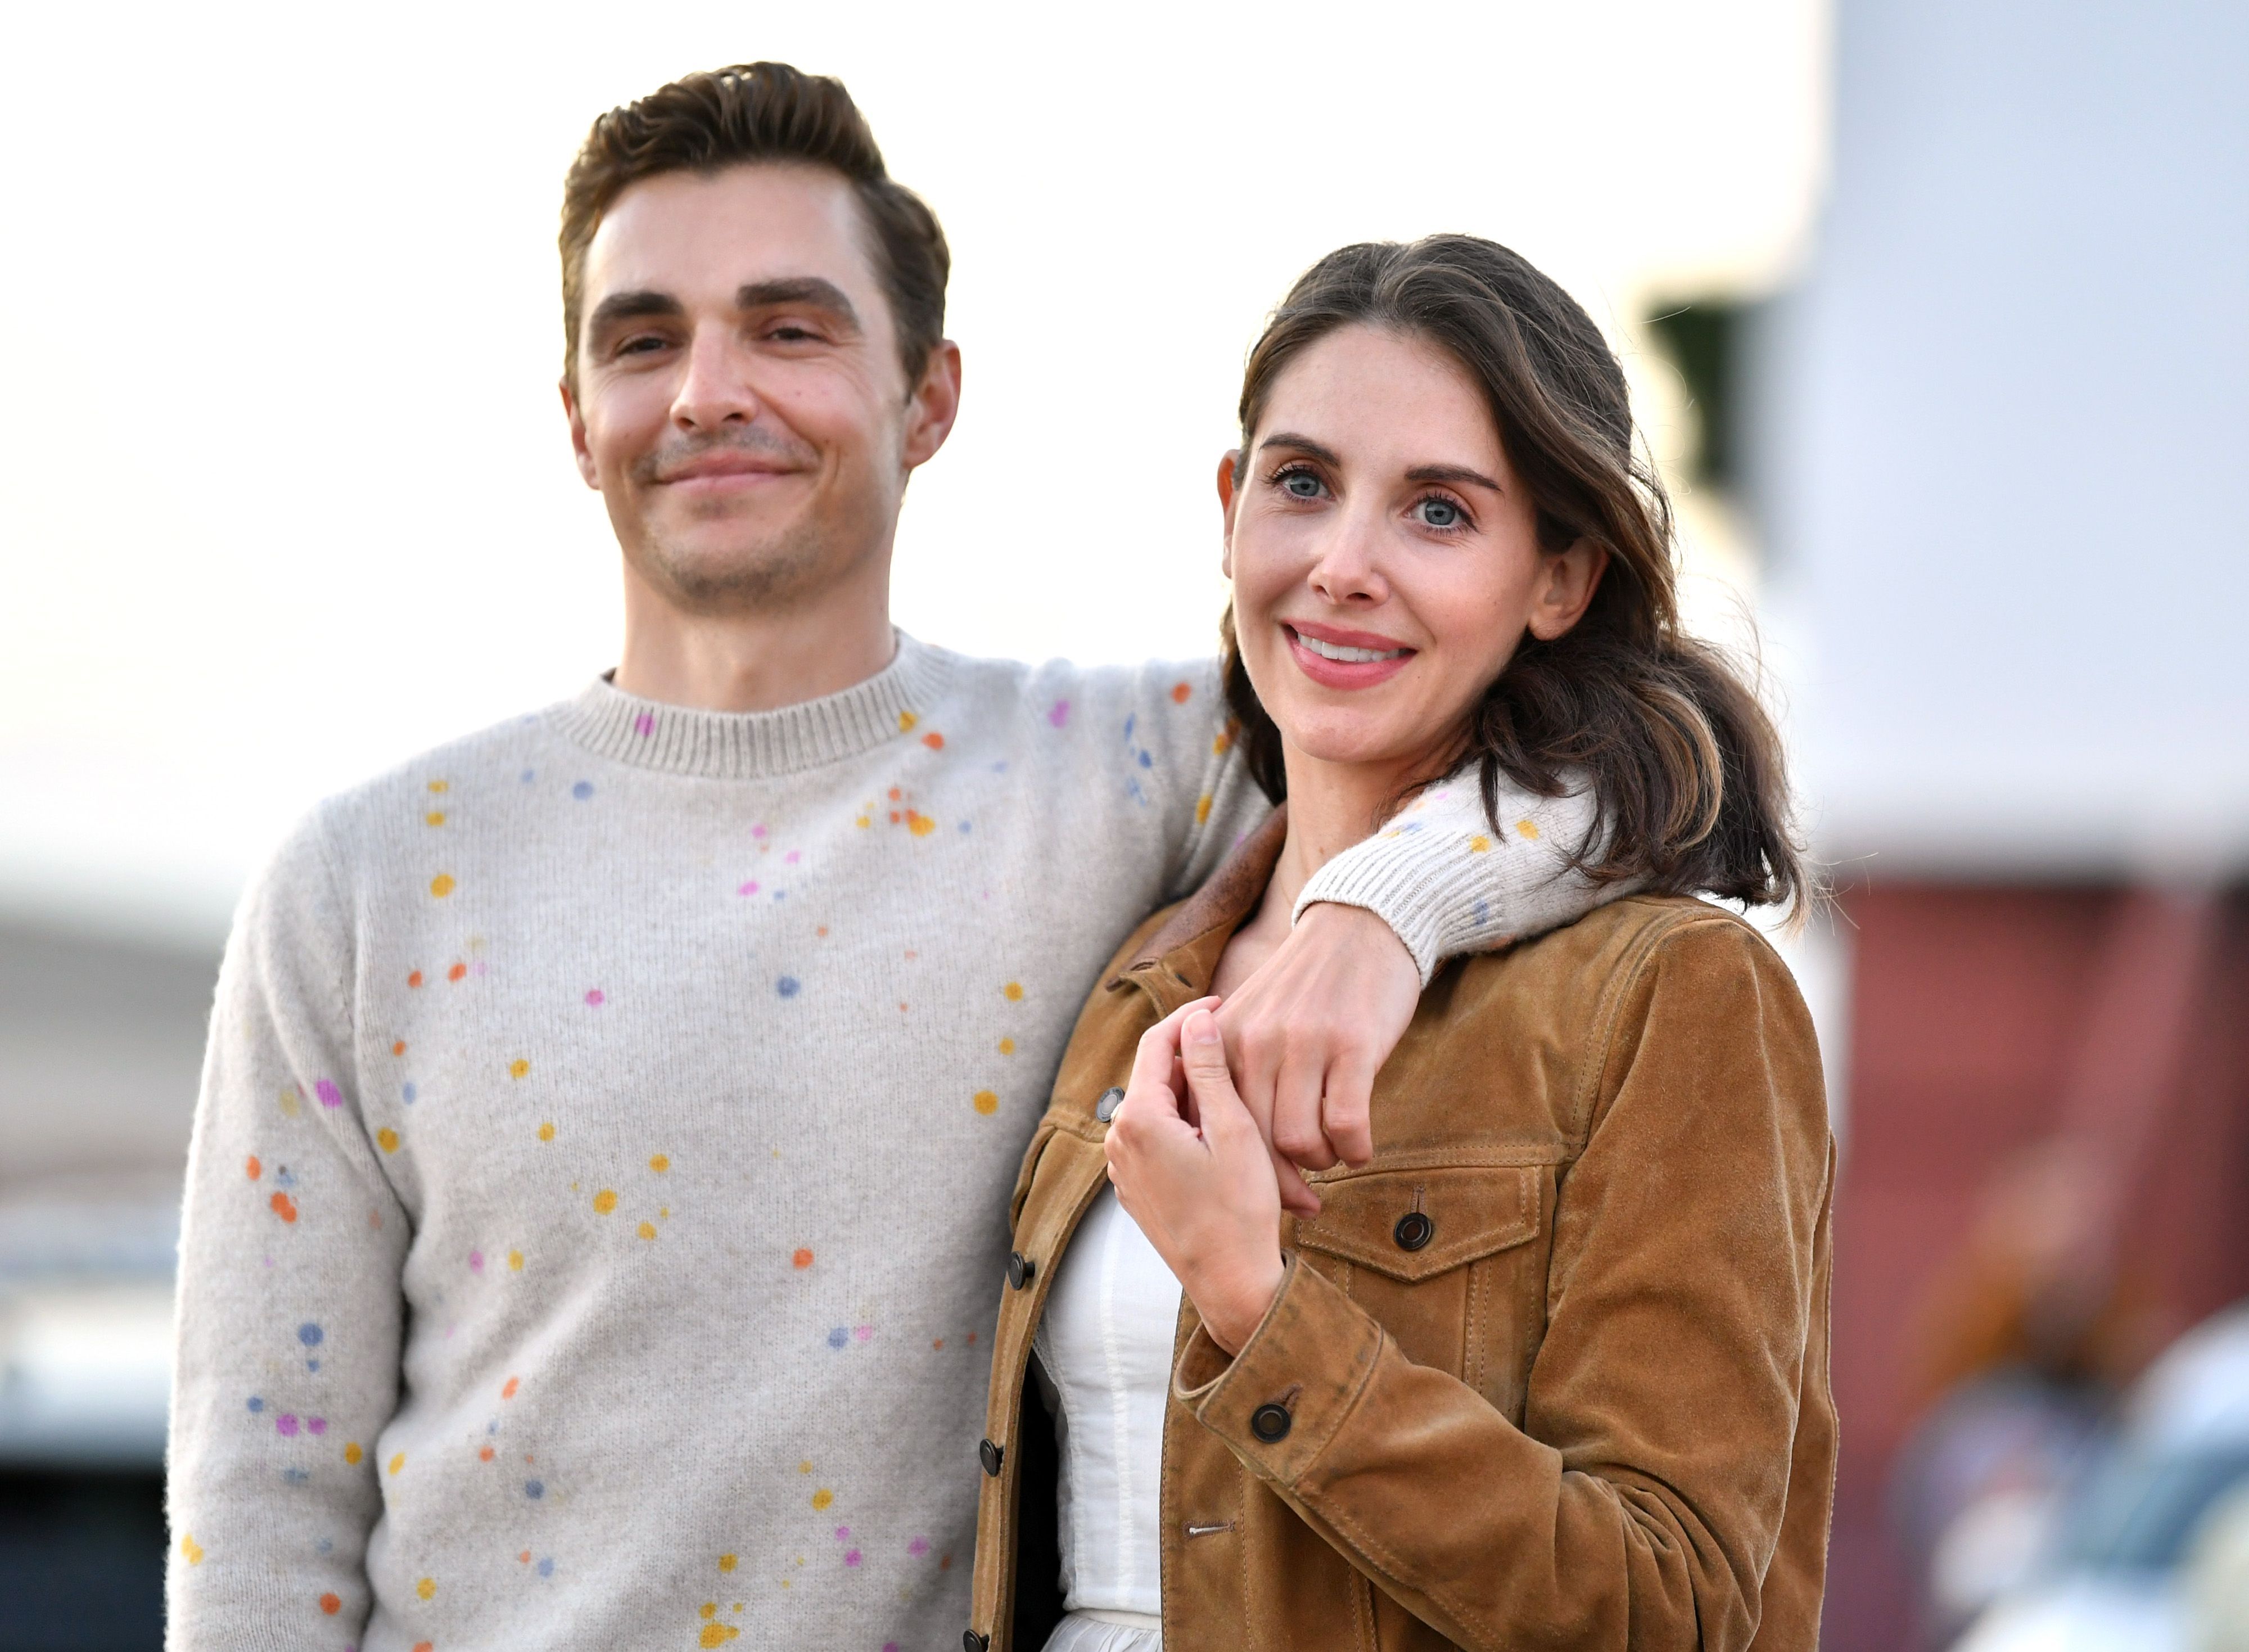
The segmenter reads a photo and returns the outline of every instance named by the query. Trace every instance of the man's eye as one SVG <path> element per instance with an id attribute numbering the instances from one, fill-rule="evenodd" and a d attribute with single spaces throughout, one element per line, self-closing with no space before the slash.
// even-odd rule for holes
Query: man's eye
<path id="1" fill-rule="evenodd" d="M 816 334 L 805 328 L 791 325 L 785 325 L 772 328 L 767 337 L 777 341 L 794 343 L 811 341 L 816 338 Z"/>
<path id="2" fill-rule="evenodd" d="M 657 335 L 637 335 L 622 341 L 616 348 L 616 354 L 621 356 L 645 353 L 663 348 L 664 341 Z"/>
<path id="3" fill-rule="evenodd" d="M 1321 484 L 1317 477 L 1307 472 L 1291 472 L 1282 478 L 1282 485 L 1292 496 L 1301 499 L 1313 499 L 1318 498 L 1322 491 Z"/>
<path id="4" fill-rule="evenodd" d="M 1459 525 L 1462 516 L 1460 508 L 1451 501 L 1438 498 L 1428 498 L 1418 502 L 1414 508 L 1419 518 L 1425 525 L 1439 528 L 1449 528 Z"/>

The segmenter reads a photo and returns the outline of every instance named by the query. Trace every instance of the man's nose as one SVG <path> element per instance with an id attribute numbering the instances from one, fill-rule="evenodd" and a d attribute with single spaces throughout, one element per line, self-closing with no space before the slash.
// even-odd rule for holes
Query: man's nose
<path id="1" fill-rule="evenodd" d="M 728 328 L 699 327 L 691 337 L 685 354 L 684 371 L 671 409 L 672 423 L 684 430 L 712 430 L 727 424 L 753 423 L 762 405 L 752 381 L 751 364 Z"/>

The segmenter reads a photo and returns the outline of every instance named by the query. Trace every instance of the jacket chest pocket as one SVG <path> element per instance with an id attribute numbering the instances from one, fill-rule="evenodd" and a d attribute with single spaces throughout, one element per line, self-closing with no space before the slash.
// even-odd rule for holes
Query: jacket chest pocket
<path id="1" fill-rule="evenodd" d="M 1529 1363 L 1543 1331 L 1550 1167 L 1539 1165 L 1448 1165 L 1425 1168 L 1379 1168 L 1320 1183 L 1321 1215 L 1296 1224 L 1295 1247 L 1382 1324 L 1412 1361 L 1457 1375 L 1519 1424 Z"/>

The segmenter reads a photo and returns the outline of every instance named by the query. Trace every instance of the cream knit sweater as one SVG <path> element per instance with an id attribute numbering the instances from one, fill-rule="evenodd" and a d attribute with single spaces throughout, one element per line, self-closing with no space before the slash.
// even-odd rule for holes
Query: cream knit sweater
<path id="1" fill-rule="evenodd" d="M 939 1649 L 957 1645 L 965 1618 L 988 1346 L 1006 1253 L 1006 1195 L 1081 1002 L 1118 940 L 1149 909 L 1191 887 L 1266 810 L 1228 741 L 1212 664 L 1095 671 L 966 659 L 905 638 L 887 670 L 842 694 L 765 714 L 708 714 L 642 701 L 598 682 L 577 699 L 444 747 L 314 810 L 245 897 L 221 978 L 189 1167 L 171 1455 L 170 1645 L 189 1649 L 670 1648 Z M 1331 864 L 1309 894 L 1380 911 L 1422 961 L 1566 919 L 1592 898 L 1557 868 L 1584 823 L 1578 807 L 1513 797 L 1494 843 L 1467 788 Z"/>

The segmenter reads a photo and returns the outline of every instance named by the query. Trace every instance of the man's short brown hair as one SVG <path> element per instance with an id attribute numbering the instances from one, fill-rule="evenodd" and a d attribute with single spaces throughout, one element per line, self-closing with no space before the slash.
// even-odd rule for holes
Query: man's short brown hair
<path id="1" fill-rule="evenodd" d="M 891 179 L 866 120 L 840 81 L 772 62 L 760 62 L 693 73 L 596 119 L 567 177 L 560 237 L 566 343 L 565 381 L 574 384 L 586 251 L 604 214 L 629 185 L 677 170 L 707 175 L 739 162 L 791 162 L 828 168 L 850 182 L 871 231 L 873 261 L 890 304 L 909 388 L 918 383 L 942 334 L 950 258 L 943 231 L 921 198 Z"/>

